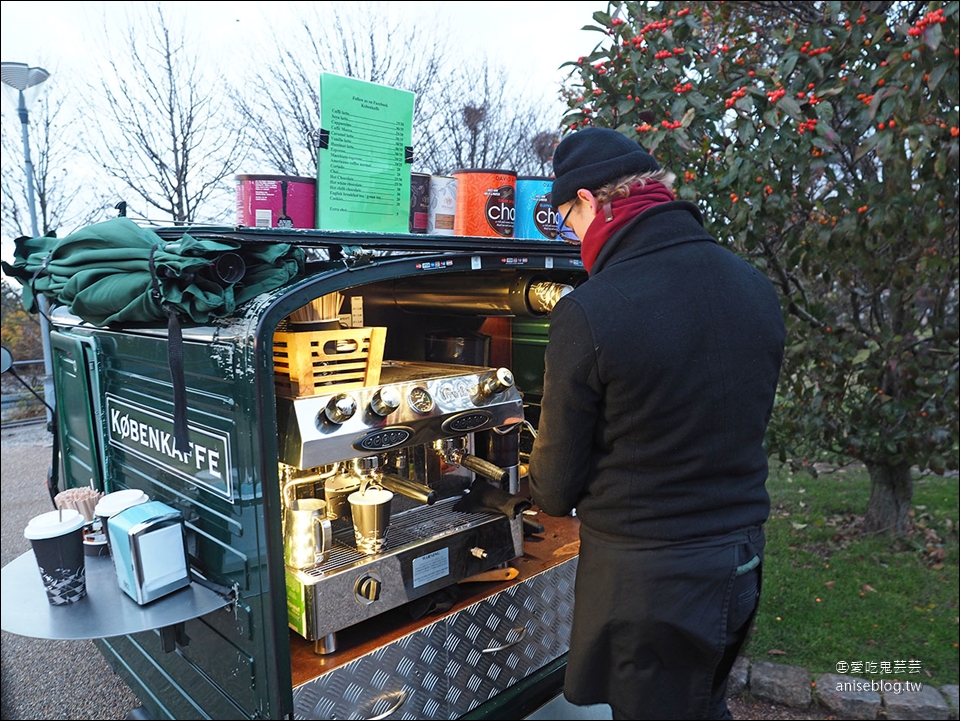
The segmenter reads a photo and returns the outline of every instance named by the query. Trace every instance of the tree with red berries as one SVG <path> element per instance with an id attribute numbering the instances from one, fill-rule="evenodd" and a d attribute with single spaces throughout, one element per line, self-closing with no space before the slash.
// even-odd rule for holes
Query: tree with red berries
<path id="1" fill-rule="evenodd" d="M 604 36 L 592 54 L 570 63 L 565 130 L 594 125 L 616 128 L 638 141 L 678 176 L 678 196 L 699 203 L 712 233 L 765 271 L 778 287 L 788 325 L 788 347 L 768 443 L 781 459 L 815 471 L 816 462 L 854 460 L 864 463 L 873 482 L 865 521 L 868 532 L 908 533 L 914 467 L 939 473 L 958 468 L 958 304 L 960 297 L 958 262 L 958 179 L 960 91 L 957 2 L 611 2 L 590 27 Z"/>

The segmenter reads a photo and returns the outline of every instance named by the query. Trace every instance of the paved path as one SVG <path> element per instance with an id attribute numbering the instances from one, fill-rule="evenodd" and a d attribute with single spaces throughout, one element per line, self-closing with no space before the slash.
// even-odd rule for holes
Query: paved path
<path id="1" fill-rule="evenodd" d="M 54 641 L 29 638 L 3 632 L 0 636 L 0 710 L 3 719 L 125 719 L 128 712 L 139 703 L 127 686 L 110 668 L 91 641 Z M 42 424 L 33 427 L 5 428 L 0 432 L 2 454 L 2 486 L 0 494 L 0 557 L 4 566 L 31 548 L 23 535 L 23 530 L 30 518 L 53 508 L 46 487 L 46 474 L 51 461 L 52 437 Z"/>

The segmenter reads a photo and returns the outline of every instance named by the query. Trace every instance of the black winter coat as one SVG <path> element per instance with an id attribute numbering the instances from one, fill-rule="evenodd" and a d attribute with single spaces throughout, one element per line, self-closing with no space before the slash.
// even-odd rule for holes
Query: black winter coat
<path id="1" fill-rule="evenodd" d="M 767 459 L 762 443 L 772 409 L 786 333 L 775 288 L 762 273 L 719 244 L 704 230 L 697 208 L 679 200 L 648 209 L 606 242 L 586 282 L 558 302 L 553 310 L 545 359 L 544 389 L 538 437 L 530 459 L 530 493 L 540 509 L 550 515 L 566 515 L 575 507 L 582 524 L 597 532 L 659 545 L 718 535 L 763 523 L 768 516 Z"/>

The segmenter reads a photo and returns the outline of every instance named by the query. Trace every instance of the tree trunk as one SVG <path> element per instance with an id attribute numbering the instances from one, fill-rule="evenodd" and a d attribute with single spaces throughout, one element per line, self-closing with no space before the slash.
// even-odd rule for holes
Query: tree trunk
<path id="1" fill-rule="evenodd" d="M 871 493 L 869 498 L 865 520 L 866 532 L 871 533 L 886 533 L 892 535 L 905 535 L 910 529 L 909 512 L 912 498 L 913 482 L 910 465 L 903 463 L 894 465 L 878 463 L 866 463 L 871 482 Z"/>

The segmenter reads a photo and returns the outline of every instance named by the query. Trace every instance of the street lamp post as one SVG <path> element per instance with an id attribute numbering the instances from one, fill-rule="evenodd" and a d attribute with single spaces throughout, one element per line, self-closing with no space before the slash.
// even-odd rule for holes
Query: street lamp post
<path id="1" fill-rule="evenodd" d="M 29 67 L 26 63 L 2 62 L 0 66 L 0 75 L 3 85 L 17 91 L 17 111 L 21 123 L 27 191 L 27 199 L 31 223 L 32 237 L 39 237 L 40 233 L 36 213 L 34 187 L 34 173 L 29 144 L 27 94 L 31 89 L 35 89 L 49 77 L 49 73 L 41 67 Z M 44 395 L 47 406 L 46 410 L 48 426 L 52 427 L 54 421 L 52 411 L 55 406 L 55 396 L 53 382 L 52 356 L 50 346 L 50 331 L 47 313 L 47 304 L 43 293 L 37 294 L 44 361 Z M 36 93 L 31 93 L 30 101 L 34 99 Z"/>

